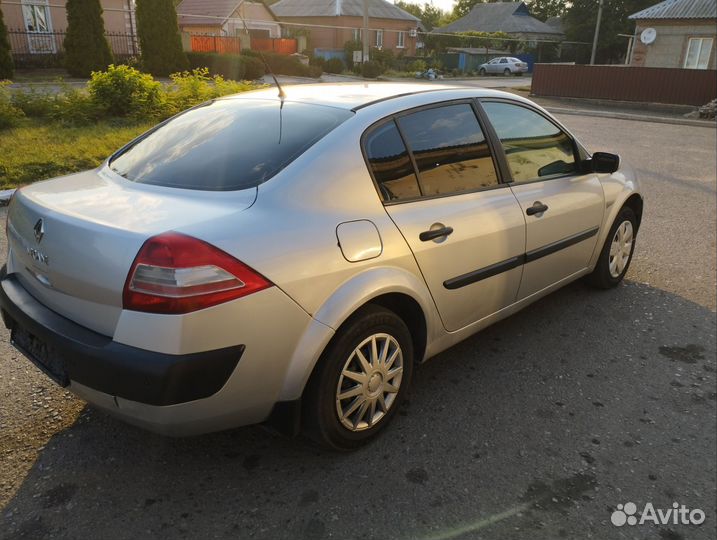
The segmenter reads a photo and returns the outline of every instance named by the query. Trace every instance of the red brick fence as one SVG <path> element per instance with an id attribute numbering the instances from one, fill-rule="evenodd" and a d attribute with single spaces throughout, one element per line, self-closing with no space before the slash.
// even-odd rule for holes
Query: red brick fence
<path id="1" fill-rule="evenodd" d="M 717 97 L 717 71 L 669 68 L 656 68 L 610 65 L 600 66 L 553 64 L 535 64 L 532 80 L 531 93 L 536 96 L 565 97 L 689 105 L 703 105 Z"/>

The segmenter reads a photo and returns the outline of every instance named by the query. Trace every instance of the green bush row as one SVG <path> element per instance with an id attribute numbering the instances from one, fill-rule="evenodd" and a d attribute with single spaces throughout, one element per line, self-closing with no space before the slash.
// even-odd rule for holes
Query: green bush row
<path id="1" fill-rule="evenodd" d="M 107 70 L 93 73 L 85 88 L 79 89 L 64 84 L 57 93 L 32 90 L 11 92 L 5 83 L 0 85 L 0 129 L 15 126 L 23 116 L 52 119 L 70 125 L 85 125 L 103 118 L 128 118 L 135 121 L 161 120 L 193 106 L 221 96 L 256 89 L 262 86 L 246 81 L 235 81 L 226 79 L 220 75 L 210 76 L 207 68 L 197 68 L 189 72 L 171 74 L 171 83 L 165 86 L 148 75 L 128 66 L 110 66 Z"/>
<path id="2" fill-rule="evenodd" d="M 229 54 L 194 52 L 187 53 L 191 68 L 208 68 L 210 73 L 228 78 L 252 80 L 257 79 L 267 73 L 266 65 L 268 65 L 272 72 L 277 75 L 299 76 L 317 78 L 321 76 L 323 70 L 317 66 L 304 64 L 294 57 L 268 52 L 261 53 L 251 50 L 245 50 L 238 54 Z"/>
<path id="3" fill-rule="evenodd" d="M 322 69 L 317 66 L 307 65 L 302 63 L 294 57 L 270 52 L 260 52 L 252 50 L 243 50 L 240 55 L 241 56 L 259 59 L 263 64 L 264 60 L 273 73 L 291 76 L 298 76 L 316 78 L 320 77 L 322 73 Z"/>
<path id="4" fill-rule="evenodd" d="M 227 79 L 238 80 L 253 80 L 258 79 L 265 74 L 265 67 L 261 60 L 249 56 L 233 54 L 224 54 L 200 52 L 189 52 L 187 55 L 191 69 L 203 68 L 207 68 L 211 74 L 222 76 Z"/>

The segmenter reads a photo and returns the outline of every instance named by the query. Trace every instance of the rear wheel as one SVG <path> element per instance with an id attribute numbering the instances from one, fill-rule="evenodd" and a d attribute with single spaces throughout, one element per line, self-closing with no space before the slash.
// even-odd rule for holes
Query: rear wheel
<path id="1" fill-rule="evenodd" d="M 413 363 L 413 347 L 410 333 L 405 323 L 395 313 L 378 306 L 367 306 L 345 323 L 327 348 L 310 380 L 305 393 L 304 422 L 308 436 L 322 445 L 339 450 L 348 450 L 356 448 L 372 440 L 391 420 L 407 391 L 411 379 Z"/>
<path id="2" fill-rule="evenodd" d="M 479 75 L 482 76 L 486 76 L 487 73 L 485 68 L 481 68 L 479 71 Z"/>
<path id="3" fill-rule="evenodd" d="M 628 270 L 635 248 L 635 239 L 637 228 L 637 221 L 634 211 L 628 207 L 623 207 L 614 222 L 607 237 L 596 266 L 592 273 L 587 276 L 587 281 L 595 287 L 605 289 L 614 287 L 621 282 Z"/>
<path id="4" fill-rule="evenodd" d="M 504 76 L 509 76 L 511 75 L 511 71 L 510 68 L 506 68 L 504 71 Z"/>

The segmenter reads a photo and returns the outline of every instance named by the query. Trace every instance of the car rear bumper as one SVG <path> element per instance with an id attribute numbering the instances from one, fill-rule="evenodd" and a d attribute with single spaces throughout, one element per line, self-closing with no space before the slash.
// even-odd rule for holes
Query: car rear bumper
<path id="1" fill-rule="evenodd" d="M 4 268 L 0 273 L 0 306 L 5 324 L 16 338 L 22 333 L 30 334 L 35 341 L 28 347 L 23 339 L 14 339 L 14 345 L 45 373 L 83 399 L 130 423 L 162 434 L 182 436 L 198 434 L 262 422 L 277 415 L 276 405 L 298 399 L 298 395 L 282 395 L 293 353 L 303 334 L 313 325 L 320 325 L 275 286 L 237 301 L 194 313 L 195 317 L 211 318 L 214 327 L 226 324 L 240 345 L 216 348 L 207 351 L 176 354 L 146 350 L 143 346 L 162 346 L 162 337 L 168 333 L 161 325 L 164 320 L 168 326 L 183 322 L 175 316 L 156 319 L 154 330 L 158 343 L 126 344 L 92 331 L 49 309 L 29 294 L 14 274 L 6 275 Z M 172 329 L 196 335 L 198 321 L 190 318 Z"/>
<path id="2" fill-rule="evenodd" d="M 26 292 L 14 275 L 3 277 L 0 286 L 0 305 L 4 322 L 13 335 L 13 345 L 61 386 L 67 386 L 73 381 L 100 392 L 149 405 L 162 406 L 178 404 L 208 397 L 219 391 L 226 383 L 244 353 L 244 345 L 191 354 L 174 355 L 145 350 L 119 343 L 85 328 L 48 309 Z M 28 346 L 27 332 L 36 346 Z"/>

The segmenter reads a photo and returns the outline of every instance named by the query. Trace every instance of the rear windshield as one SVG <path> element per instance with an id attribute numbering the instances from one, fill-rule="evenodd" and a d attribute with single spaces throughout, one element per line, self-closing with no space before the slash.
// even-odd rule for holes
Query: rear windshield
<path id="1" fill-rule="evenodd" d="M 218 100 L 188 111 L 172 119 L 143 138 L 139 139 L 111 159 L 110 168 L 122 176 L 135 182 L 179 188 L 218 191 L 238 190 L 254 187 L 269 179 L 289 164 L 316 142 L 352 115 L 351 111 L 316 105 L 287 102 L 280 108 L 279 102 L 269 100 L 227 99 Z"/>

